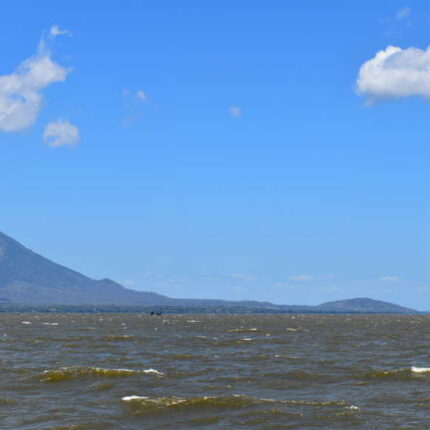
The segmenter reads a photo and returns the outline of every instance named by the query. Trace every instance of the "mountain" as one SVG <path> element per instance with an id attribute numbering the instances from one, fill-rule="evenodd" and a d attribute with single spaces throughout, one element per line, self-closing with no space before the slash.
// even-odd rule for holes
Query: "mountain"
<path id="1" fill-rule="evenodd" d="M 128 289 L 110 279 L 95 280 L 61 265 L 57 264 L 25 247 L 10 237 L 0 232 L 0 303 L 6 304 L 45 305 L 86 305 L 105 306 L 109 305 L 122 306 L 141 306 L 174 307 L 191 311 L 195 309 L 229 309 L 237 311 L 276 312 L 333 312 L 346 313 L 350 312 L 373 313 L 413 313 L 417 311 L 389 303 L 368 299 L 353 299 L 326 303 L 316 306 L 276 305 L 268 302 L 242 301 L 238 302 L 221 300 L 175 299 L 151 292 L 141 292 Z"/>
<path id="2" fill-rule="evenodd" d="M 74 305 L 85 304 L 129 304 L 162 305 L 171 303 L 169 298 L 150 292 L 139 292 L 127 289 L 109 279 L 93 280 L 77 272 L 55 263 L 41 256 L 26 248 L 18 242 L 0 232 L 0 302 L 7 302 L 33 304 L 51 304 L 49 303 Z"/>
<path id="3" fill-rule="evenodd" d="M 315 307 L 326 312 L 347 312 L 370 313 L 415 313 L 418 311 L 387 302 L 365 298 L 355 298 L 353 299 L 342 300 L 324 303 Z"/>

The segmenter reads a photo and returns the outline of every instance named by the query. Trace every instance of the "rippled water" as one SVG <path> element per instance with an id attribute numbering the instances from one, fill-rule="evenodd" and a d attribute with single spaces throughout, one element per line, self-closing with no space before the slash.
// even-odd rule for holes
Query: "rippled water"
<path id="1" fill-rule="evenodd" d="M 0 314 L 0 429 L 89 429 L 314 429 L 429 429 L 430 387 L 430 316 L 230 315 L 168 315 L 157 317 L 131 314 Z"/>

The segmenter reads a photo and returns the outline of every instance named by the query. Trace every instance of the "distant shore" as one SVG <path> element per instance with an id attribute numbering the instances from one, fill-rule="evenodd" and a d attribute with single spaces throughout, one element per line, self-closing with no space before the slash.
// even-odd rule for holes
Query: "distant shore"
<path id="1" fill-rule="evenodd" d="M 375 312 L 369 311 L 335 311 L 331 310 L 324 311 L 305 307 L 302 309 L 271 309 L 265 308 L 237 306 L 198 307 L 176 306 L 142 306 L 138 305 L 134 306 L 108 305 L 37 305 L 15 304 L 0 304 L 0 313 L 101 313 L 118 313 L 159 314 L 320 314 L 343 315 L 347 314 L 356 315 L 375 315 L 382 314 L 405 315 L 428 314 L 428 312 L 392 312 L 388 311 L 384 312 L 379 311 Z"/>

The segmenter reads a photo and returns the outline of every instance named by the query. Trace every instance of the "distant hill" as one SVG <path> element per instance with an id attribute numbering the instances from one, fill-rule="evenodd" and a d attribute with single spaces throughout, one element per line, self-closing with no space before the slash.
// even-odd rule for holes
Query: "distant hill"
<path id="1" fill-rule="evenodd" d="M 169 304 L 170 300 L 160 295 L 150 292 L 139 292 L 127 289 L 109 279 L 93 280 L 77 272 L 55 263 L 33 252 L 4 234 L 0 232 L 0 302 L 7 303 L 46 304 L 54 303 L 75 305 L 84 304 L 147 304 L 152 305 Z"/>
<path id="2" fill-rule="evenodd" d="M 387 302 L 365 298 L 354 298 L 352 299 L 342 300 L 324 303 L 316 307 L 326 312 L 349 312 L 372 313 L 415 313 L 418 311 Z"/>
<path id="3" fill-rule="evenodd" d="M 211 300 L 197 299 L 175 299 L 151 292 L 141 292 L 128 289 L 110 279 L 95 280 L 61 265 L 55 263 L 25 247 L 10 237 L 0 232 L 0 306 L 15 304 L 34 306 L 43 305 L 93 306 L 121 307 L 128 306 L 132 308 L 137 306 L 146 307 L 163 307 L 170 309 L 181 309 L 191 311 L 195 309 L 213 311 L 214 309 L 256 312 L 329 312 L 413 313 L 417 311 L 389 303 L 368 299 L 353 299 L 327 303 L 317 306 L 278 305 L 267 302 Z"/>

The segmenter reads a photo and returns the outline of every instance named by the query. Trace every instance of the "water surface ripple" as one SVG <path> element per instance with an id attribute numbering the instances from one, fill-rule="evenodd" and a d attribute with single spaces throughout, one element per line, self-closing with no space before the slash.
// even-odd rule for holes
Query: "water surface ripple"
<path id="1" fill-rule="evenodd" d="M 428 428 L 428 411 L 430 407 L 430 316 L 368 315 L 172 315 L 154 316 L 134 314 L 0 314 L 0 428 L 14 430 L 56 430 L 226 429 L 419 429 Z"/>

